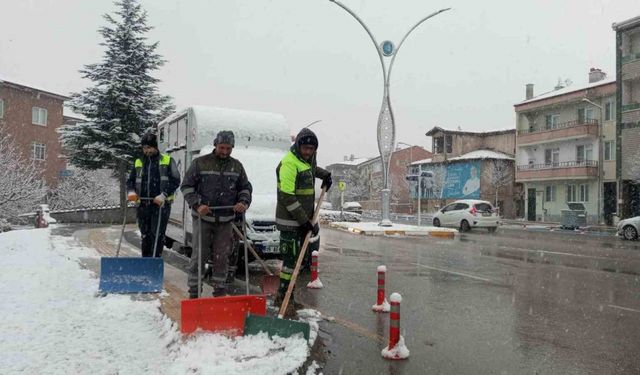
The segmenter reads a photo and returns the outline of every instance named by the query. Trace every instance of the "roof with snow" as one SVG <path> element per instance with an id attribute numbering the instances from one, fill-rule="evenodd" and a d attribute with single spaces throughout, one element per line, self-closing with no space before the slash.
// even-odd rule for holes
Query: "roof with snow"
<path id="1" fill-rule="evenodd" d="M 516 104 L 516 106 L 529 103 L 534 102 L 541 100 L 561 96 L 567 94 L 597 87 L 617 82 L 614 76 L 610 78 L 606 78 L 596 82 L 589 83 L 585 85 L 575 86 L 577 85 L 572 85 L 565 87 L 561 89 L 551 91 L 534 97 Z"/>
<path id="2" fill-rule="evenodd" d="M 514 156 L 500 152 L 492 150 L 484 149 L 477 150 L 455 157 L 447 159 L 447 162 L 451 162 L 467 160 L 494 159 L 492 160 L 514 160 Z M 432 159 L 425 159 L 411 163 L 411 165 L 431 164 L 433 163 Z M 434 164 L 440 164 L 439 162 Z"/>
<path id="3" fill-rule="evenodd" d="M 32 90 L 40 92 L 52 97 L 65 101 L 70 99 L 70 97 L 59 94 L 46 90 L 38 88 L 34 85 L 23 83 L 18 83 L 14 80 L 10 80 L 0 75 L 0 84 L 4 84 L 25 90 Z"/>
<path id="4" fill-rule="evenodd" d="M 330 164 L 332 165 L 340 165 L 353 166 L 357 166 L 367 161 L 373 159 L 371 158 L 366 157 L 364 158 L 355 158 L 352 160 L 341 161 Z"/>
<path id="5" fill-rule="evenodd" d="M 510 160 L 514 160 L 514 157 L 510 155 L 504 153 L 486 149 L 482 150 L 476 150 L 462 155 L 457 157 L 449 158 L 448 161 L 464 160 L 487 159 L 497 159 Z"/>
<path id="6" fill-rule="evenodd" d="M 481 136 L 488 136 L 502 134 L 511 133 L 511 132 L 515 133 L 515 128 L 502 129 L 485 132 L 474 132 L 458 130 L 452 130 L 443 128 L 438 125 L 427 132 L 425 136 L 431 136 L 436 133 L 440 132 L 445 133 L 465 134 Z"/>
<path id="7" fill-rule="evenodd" d="M 612 25 L 613 30 L 618 31 L 624 31 L 628 29 L 640 26 L 640 16 L 637 16 L 620 22 L 614 23 Z"/>

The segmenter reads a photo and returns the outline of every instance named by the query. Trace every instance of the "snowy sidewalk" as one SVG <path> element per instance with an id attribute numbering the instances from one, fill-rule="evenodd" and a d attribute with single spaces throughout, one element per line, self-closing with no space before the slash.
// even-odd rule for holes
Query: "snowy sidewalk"
<path id="1" fill-rule="evenodd" d="M 187 337 L 182 337 L 173 321 L 161 312 L 159 299 L 143 300 L 135 296 L 119 295 L 96 296 L 98 281 L 96 273 L 80 266 L 81 259 L 93 258 L 96 262 L 100 255 L 93 249 L 81 246 L 75 239 L 53 235 L 51 229 L 39 229 L 6 232 L 0 235 L 0 316 L 0 367 L 3 373 L 52 374 L 264 374 L 279 374 L 294 373 L 305 361 L 310 350 L 303 338 L 269 339 L 266 335 L 231 339 L 218 335 L 202 333 Z"/>
<path id="2" fill-rule="evenodd" d="M 400 224 L 395 223 L 391 226 L 379 226 L 378 222 L 361 222 L 357 223 L 349 222 L 332 222 L 329 227 L 347 231 L 354 233 L 366 235 L 407 236 L 428 236 L 440 238 L 446 238 L 450 239 L 454 238 L 458 231 L 454 229 L 425 226 L 419 226 Z"/>

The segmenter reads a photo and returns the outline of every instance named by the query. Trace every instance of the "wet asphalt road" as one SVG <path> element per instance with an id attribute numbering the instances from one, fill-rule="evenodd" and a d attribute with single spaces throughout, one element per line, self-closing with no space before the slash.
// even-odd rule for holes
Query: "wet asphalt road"
<path id="1" fill-rule="evenodd" d="M 321 278 L 326 288 L 320 290 L 299 289 L 299 299 L 336 321 L 321 323 L 321 334 L 325 347 L 324 374 L 640 374 L 640 244 L 625 242 L 617 238 L 595 238 L 570 234 L 515 231 L 500 231 L 494 236 L 482 231 L 462 235 L 454 240 L 367 237 L 323 228 L 320 262 Z M 380 355 L 388 336 L 388 315 L 372 313 L 371 308 L 376 296 L 376 266 L 387 265 L 387 293 L 399 292 L 403 295 L 401 330 L 411 354 L 409 361 L 385 361 Z"/>

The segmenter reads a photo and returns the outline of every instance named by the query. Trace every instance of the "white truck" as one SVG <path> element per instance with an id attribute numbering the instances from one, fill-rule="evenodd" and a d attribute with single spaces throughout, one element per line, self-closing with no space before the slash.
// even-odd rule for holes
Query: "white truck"
<path id="1" fill-rule="evenodd" d="M 291 145 L 290 129 L 284 117 L 279 114 L 200 106 L 192 106 L 175 113 L 158 124 L 157 130 L 159 150 L 168 154 L 176 161 L 182 179 L 193 159 L 212 152 L 214 136 L 221 130 L 232 130 L 235 136 L 235 146 L 231 155 L 243 164 L 253 188 L 252 203 L 246 214 L 248 231 L 247 236 L 260 256 L 268 259 L 279 257 L 279 234 L 275 225 L 275 214 L 277 195 L 276 167 Z M 178 189 L 166 232 L 166 246 L 171 248 L 178 242 L 178 252 L 190 256 L 192 245 L 192 218 L 190 209 Z"/>

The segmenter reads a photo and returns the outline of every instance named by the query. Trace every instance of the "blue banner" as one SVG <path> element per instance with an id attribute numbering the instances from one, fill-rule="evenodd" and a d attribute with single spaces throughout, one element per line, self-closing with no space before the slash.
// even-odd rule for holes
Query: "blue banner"
<path id="1" fill-rule="evenodd" d="M 410 181 L 411 192 L 412 198 L 416 199 L 418 195 L 419 190 L 423 199 L 480 199 L 481 161 L 474 161 L 472 162 L 466 162 L 454 163 L 446 165 L 422 165 L 422 172 L 429 171 L 429 176 L 420 178 L 420 189 L 418 189 L 418 185 L 417 181 Z"/>

